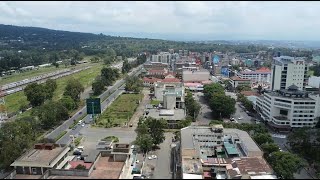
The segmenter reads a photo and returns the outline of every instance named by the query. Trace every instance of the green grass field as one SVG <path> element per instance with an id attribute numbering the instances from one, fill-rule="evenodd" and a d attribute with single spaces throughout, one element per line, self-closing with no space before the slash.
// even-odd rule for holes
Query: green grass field
<path id="1" fill-rule="evenodd" d="M 54 94 L 53 100 L 57 100 L 61 98 L 63 94 L 65 88 L 67 84 L 67 80 L 73 77 L 81 82 L 81 84 L 85 86 L 85 88 L 90 87 L 95 77 L 100 74 L 100 71 L 103 67 L 102 63 L 97 63 L 93 64 L 88 64 L 92 66 L 91 68 L 72 75 L 57 79 L 57 88 Z M 20 105 L 24 103 L 28 103 L 26 96 L 25 96 L 23 91 L 20 92 L 16 93 L 15 93 L 5 97 L 6 105 L 8 113 L 17 112 L 19 109 Z"/>
<path id="2" fill-rule="evenodd" d="M 144 95 L 140 94 L 122 94 L 105 110 L 97 120 L 97 126 L 102 127 L 107 127 L 105 128 L 113 127 L 119 125 L 123 125 L 131 118 L 139 104 L 138 105 L 138 101 L 142 99 Z"/>

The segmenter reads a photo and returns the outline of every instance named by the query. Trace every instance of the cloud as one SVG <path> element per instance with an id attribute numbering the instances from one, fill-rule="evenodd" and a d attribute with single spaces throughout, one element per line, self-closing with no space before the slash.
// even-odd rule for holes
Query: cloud
<path id="1" fill-rule="evenodd" d="M 137 33 L 174 34 L 178 36 L 192 36 L 193 39 L 199 38 L 200 39 L 228 39 L 232 38 L 241 39 L 263 39 L 284 40 L 288 39 L 297 40 L 316 40 L 319 36 L 318 30 L 320 26 L 318 9 L 320 9 L 320 2 L 263 2 L 231 1 L 225 2 L 213 1 L 211 2 L 199 1 L 158 2 L 154 1 L 149 2 L 140 1 L 136 2 L 96 1 L 90 2 L 52 1 L 34 2 L 30 1 L 8 2 L 2 1 L 0 4 L 0 22 L 6 24 L 29 26 L 34 26 L 64 30 L 99 33 L 102 32 Z"/>

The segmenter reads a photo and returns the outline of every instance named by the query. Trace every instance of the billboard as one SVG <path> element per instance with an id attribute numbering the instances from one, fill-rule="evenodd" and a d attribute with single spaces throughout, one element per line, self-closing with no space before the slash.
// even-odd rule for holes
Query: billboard
<path id="1" fill-rule="evenodd" d="M 226 77 L 229 77 L 229 68 L 227 66 L 223 66 L 222 68 L 221 66 L 221 74 Z"/>
<path id="2" fill-rule="evenodd" d="M 100 98 L 91 98 L 93 99 L 88 99 L 86 100 L 87 110 L 87 114 L 101 114 L 101 107 Z"/>

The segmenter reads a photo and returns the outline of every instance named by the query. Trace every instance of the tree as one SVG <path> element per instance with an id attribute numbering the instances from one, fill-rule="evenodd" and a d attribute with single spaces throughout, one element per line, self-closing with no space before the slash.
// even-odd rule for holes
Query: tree
<path id="1" fill-rule="evenodd" d="M 61 121 L 65 120 L 69 118 L 68 111 L 60 102 L 49 101 L 44 104 L 36 109 L 35 112 L 36 115 L 40 121 L 42 128 L 46 129 L 46 130 L 51 128 L 58 124 Z"/>
<path id="2" fill-rule="evenodd" d="M 96 56 L 93 57 L 89 60 L 93 63 L 96 63 L 100 61 L 100 58 Z"/>
<path id="3" fill-rule="evenodd" d="M 145 121 L 149 129 L 149 132 L 152 138 L 153 142 L 154 145 L 156 146 L 162 143 L 165 139 L 164 133 L 164 129 L 167 128 L 167 124 L 166 120 L 162 119 L 158 120 L 154 118 L 148 117 Z"/>
<path id="4" fill-rule="evenodd" d="M 251 87 L 248 85 L 240 85 L 236 87 L 236 89 L 238 92 L 247 91 L 251 91 Z"/>
<path id="5" fill-rule="evenodd" d="M 102 93 L 104 91 L 105 87 L 102 81 L 103 80 L 97 80 L 99 81 L 95 81 L 92 83 L 92 87 L 93 93 L 94 95 L 98 95 Z"/>
<path id="6" fill-rule="evenodd" d="M 135 140 L 135 144 L 137 144 L 143 152 L 144 153 L 146 153 L 152 149 L 153 145 L 153 141 L 151 135 L 147 134 L 143 134 L 136 137 L 138 138 Z"/>
<path id="7" fill-rule="evenodd" d="M 262 90 L 262 86 L 260 85 L 259 84 L 257 89 L 259 94 L 261 94 Z"/>
<path id="8" fill-rule="evenodd" d="M 149 134 L 149 129 L 146 123 L 144 123 L 140 121 L 139 120 L 138 127 L 135 129 L 137 130 L 135 130 L 138 135 Z M 143 119 L 143 116 L 142 117 Z"/>
<path id="9" fill-rule="evenodd" d="M 178 129 L 179 129 L 190 126 L 192 122 L 193 117 L 192 119 L 192 117 L 188 117 L 184 120 L 180 120 L 178 123 Z"/>
<path id="10" fill-rule="evenodd" d="M 281 177 L 284 179 L 293 179 L 294 177 L 293 173 L 294 174 L 295 173 L 305 166 L 305 162 L 300 158 L 296 155 L 288 152 L 282 152 L 278 151 L 271 154 L 269 158 L 270 162 L 270 164 L 273 168 L 273 169 L 279 177 Z"/>
<path id="11" fill-rule="evenodd" d="M 56 91 L 57 85 L 56 80 L 51 79 L 47 79 L 49 80 L 46 80 L 44 87 L 46 91 L 46 99 L 48 100 L 52 99 L 55 89 Z"/>
<path id="12" fill-rule="evenodd" d="M 129 63 L 127 59 L 125 60 L 124 60 L 122 68 L 122 74 L 128 73 L 132 67 L 130 63 Z"/>
<path id="13" fill-rule="evenodd" d="M 265 155 L 270 155 L 271 153 L 279 151 L 279 146 L 277 144 L 273 143 L 265 143 L 261 145 L 261 147 L 263 150 L 265 157 L 268 157 Z"/>
<path id="14" fill-rule="evenodd" d="M 76 109 L 77 105 L 75 101 L 69 96 L 64 96 L 59 100 L 62 105 L 67 109 L 70 111 Z"/>
<path id="15" fill-rule="evenodd" d="M 27 99 L 33 107 L 39 106 L 44 103 L 45 99 L 46 101 L 47 93 L 43 85 L 35 83 L 31 83 L 33 84 L 28 84 L 24 90 L 24 94 L 26 95 Z"/>
<path id="16" fill-rule="evenodd" d="M 214 93 L 209 102 L 209 105 L 213 113 L 216 118 L 218 117 L 222 118 L 223 117 L 230 117 L 230 115 L 235 113 L 236 110 L 235 105 L 236 103 L 234 99 L 221 93 Z"/>
<path id="17" fill-rule="evenodd" d="M 217 93 L 224 93 L 224 88 L 218 83 L 211 83 L 213 84 L 208 84 L 204 85 L 204 89 L 203 92 L 206 98 L 206 99 L 210 100 L 210 99 L 212 96 L 212 94 Z"/>
<path id="18" fill-rule="evenodd" d="M 198 115 L 200 111 L 201 106 L 200 105 L 198 102 L 197 103 L 193 97 L 191 92 L 187 92 L 187 96 L 185 98 L 185 104 L 187 111 L 188 114 L 194 121 Z"/>
<path id="19" fill-rule="evenodd" d="M 137 76 L 131 76 L 133 77 L 127 76 L 125 79 L 126 84 L 125 86 L 125 90 L 128 91 L 133 91 L 137 93 L 141 92 L 143 86 L 142 82 L 141 78 L 140 80 Z"/>
<path id="20" fill-rule="evenodd" d="M 77 104 L 80 100 L 80 94 L 84 91 L 84 87 L 80 82 L 79 80 L 72 78 L 67 81 L 67 86 L 65 88 L 64 94 L 62 95 L 66 96 L 70 96 Z"/>
<path id="21" fill-rule="evenodd" d="M 75 169 L 80 170 L 86 170 L 86 166 L 82 165 L 83 164 L 78 164 L 75 168 Z"/>
<path id="22" fill-rule="evenodd" d="M 258 145 L 261 145 L 265 143 L 272 143 L 273 141 L 273 140 L 270 134 L 268 133 L 258 133 L 254 135 L 253 138 Z"/>

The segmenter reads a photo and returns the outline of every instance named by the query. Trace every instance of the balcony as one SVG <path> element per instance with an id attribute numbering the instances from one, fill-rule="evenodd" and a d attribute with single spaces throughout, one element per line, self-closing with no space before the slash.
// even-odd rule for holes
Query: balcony
<path id="1" fill-rule="evenodd" d="M 285 116 L 273 116 L 273 119 L 276 121 L 291 121 Z"/>

